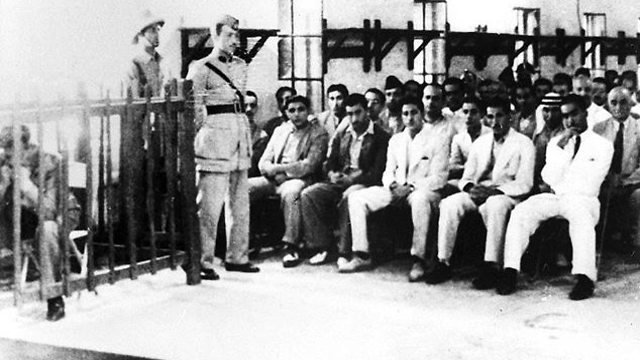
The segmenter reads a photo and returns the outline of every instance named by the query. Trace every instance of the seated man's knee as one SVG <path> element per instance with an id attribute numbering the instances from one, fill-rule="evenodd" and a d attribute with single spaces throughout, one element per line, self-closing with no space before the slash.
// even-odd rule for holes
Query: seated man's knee
<path id="1" fill-rule="evenodd" d="M 486 211 L 491 213 L 494 212 L 501 212 L 499 213 L 510 211 L 513 207 L 513 201 L 509 197 L 502 195 L 498 195 L 496 196 L 492 196 L 486 199 L 485 205 Z"/>

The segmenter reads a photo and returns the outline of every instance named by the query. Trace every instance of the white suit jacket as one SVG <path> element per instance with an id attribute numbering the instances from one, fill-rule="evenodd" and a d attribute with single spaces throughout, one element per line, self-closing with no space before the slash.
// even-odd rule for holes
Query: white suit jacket
<path id="1" fill-rule="evenodd" d="M 624 122 L 625 126 L 623 136 L 623 145 L 622 168 L 620 179 L 624 185 L 640 184 L 640 121 L 630 115 Z M 597 134 L 602 136 L 608 140 L 613 144 L 619 128 L 619 122 L 613 118 L 610 118 L 605 121 L 599 123 L 594 126 L 593 131 Z"/>
<path id="2" fill-rule="evenodd" d="M 542 171 L 542 178 L 554 191 L 558 195 L 572 194 L 593 197 L 598 197 L 600 187 L 608 172 L 611 163 L 613 152 L 613 144 L 589 129 L 581 134 L 581 145 L 573 158 L 574 138 L 562 150 L 557 144 L 561 135 L 555 137 L 548 143 L 546 154 L 546 164 Z"/>
<path id="3" fill-rule="evenodd" d="M 533 175 L 535 160 L 535 150 L 532 142 L 528 137 L 510 129 L 506 136 L 498 156 L 495 160 L 490 179 L 481 182 L 480 178 L 490 162 L 494 137 L 492 132 L 481 136 L 472 144 L 467 162 L 461 179 L 458 186 L 462 191 L 466 185 L 470 183 L 488 186 L 497 185 L 499 190 L 510 197 L 518 197 L 526 195 L 530 192 L 533 185 Z"/>
<path id="4" fill-rule="evenodd" d="M 449 168 L 458 168 L 462 169 L 468 158 L 470 149 L 473 142 L 469 133 L 465 130 L 466 131 L 460 132 L 453 136 L 451 144 L 451 149 L 449 161 Z M 493 131 L 489 127 L 481 125 L 480 135 L 486 134 Z"/>
<path id="5" fill-rule="evenodd" d="M 388 145 L 386 166 L 382 179 L 383 187 L 389 187 L 394 181 L 401 185 L 409 184 L 418 189 L 437 190 L 445 186 L 448 175 L 448 168 L 449 146 L 448 142 L 437 135 L 430 127 L 425 125 L 412 141 L 407 128 L 402 132 L 392 136 Z"/>

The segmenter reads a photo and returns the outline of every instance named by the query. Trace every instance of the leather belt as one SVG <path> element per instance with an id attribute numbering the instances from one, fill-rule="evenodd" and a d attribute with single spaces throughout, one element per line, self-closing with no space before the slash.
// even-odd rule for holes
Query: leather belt
<path id="1" fill-rule="evenodd" d="M 234 104 L 216 105 L 207 105 L 206 107 L 207 113 L 208 115 L 228 113 L 244 113 L 244 112 L 239 103 L 232 103 Z"/>

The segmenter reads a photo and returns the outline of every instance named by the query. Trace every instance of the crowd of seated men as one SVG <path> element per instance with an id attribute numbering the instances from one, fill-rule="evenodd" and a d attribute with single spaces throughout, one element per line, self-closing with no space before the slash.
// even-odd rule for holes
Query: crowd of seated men
<path id="1" fill-rule="evenodd" d="M 592 296 L 597 278 L 596 227 L 606 216 L 606 246 L 636 260 L 640 252 L 638 225 L 640 221 L 640 111 L 635 72 L 628 71 L 619 76 L 614 70 L 592 79 L 589 69 L 580 68 L 572 75 L 557 73 L 552 80 L 540 77 L 534 80 L 527 67 L 520 67 L 516 76 L 480 80 L 468 71 L 461 78 L 451 77 L 442 83 L 419 84 L 412 80 L 403 83 L 393 75 L 386 78 L 384 89 L 370 88 L 364 94 L 350 93 L 343 84 L 333 84 L 327 89 L 328 110 L 314 116 L 311 101 L 285 86 L 275 93 L 280 113 L 257 130 L 254 140 L 267 144 L 254 155 L 254 172 L 249 181 L 252 209 L 264 198 L 279 199 L 284 221 L 284 267 L 294 267 L 307 260 L 313 266 L 336 261 L 339 273 L 366 271 L 373 266 L 371 251 L 374 240 L 369 229 L 368 216 L 383 209 L 404 208 L 413 225 L 410 252 L 414 262 L 407 276 L 410 282 L 443 283 L 453 277 L 451 257 L 466 214 L 477 212 L 486 229 L 486 238 L 476 240 L 484 243 L 484 259 L 471 285 L 478 290 L 494 289 L 504 296 L 516 292 L 521 260 L 533 234 L 546 219 L 561 218 L 568 222 L 572 270 L 577 280 L 569 298 L 579 300 Z"/>

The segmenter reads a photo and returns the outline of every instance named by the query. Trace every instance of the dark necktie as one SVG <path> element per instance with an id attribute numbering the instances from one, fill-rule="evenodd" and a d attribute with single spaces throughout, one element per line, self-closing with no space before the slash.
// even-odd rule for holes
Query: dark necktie
<path id="1" fill-rule="evenodd" d="M 614 152 L 612 160 L 611 171 L 616 174 L 620 174 L 622 169 L 623 146 L 624 132 L 624 123 L 619 121 L 619 128 L 614 141 Z"/>
<path id="2" fill-rule="evenodd" d="M 576 155 L 580 147 L 581 143 L 581 137 L 578 135 L 577 134 L 575 141 L 574 148 L 574 152 L 572 158 L 572 159 L 575 158 Z"/>

